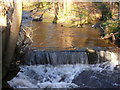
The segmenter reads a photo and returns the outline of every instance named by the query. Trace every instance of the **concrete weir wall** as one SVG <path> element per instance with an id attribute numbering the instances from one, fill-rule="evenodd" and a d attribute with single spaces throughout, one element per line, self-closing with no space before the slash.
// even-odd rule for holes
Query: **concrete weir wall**
<path id="1" fill-rule="evenodd" d="M 24 64 L 30 65 L 43 64 L 50 64 L 54 65 L 65 64 L 94 64 L 101 63 L 105 61 L 110 61 L 113 63 L 111 64 L 118 65 L 120 62 L 120 57 L 119 53 L 116 53 L 105 50 L 97 50 L 89 49 L 86 49 L 82 50 L 78 50 L 62 51 L 32 51 L 27 53 L 25 57 Z"/>
<path id="2" fill-rule="evenodd" d="M 14 53 L 16 46 L 17 41 L 19 33 L 21 21 L 22 13 L 22 0 L 16 0 L 16 3 L 15 1 L 13 6 L 13 2 L 7 2 L 7 4 L 5 0 L 4 0 L 0 2 L 0 5 L 3 5 L 2 9 L 4 9 L 0 12 L 4 13 L 0 15 L 7 17 L 6 18 L 5 23 L 7 24 L 5 25 L 0 25 L 2 27 L 1 29 L 2 33 L 1 31 L 2 35 L 2 75 L 4 76 L 2 76 L 4 79 L 10 67 L 10 64 L 13 59 Z"/>
<path id="3" fill-rule="evenodd" d="M 2 89 L 2 31 L 0 27 L 0 89 Z"/>

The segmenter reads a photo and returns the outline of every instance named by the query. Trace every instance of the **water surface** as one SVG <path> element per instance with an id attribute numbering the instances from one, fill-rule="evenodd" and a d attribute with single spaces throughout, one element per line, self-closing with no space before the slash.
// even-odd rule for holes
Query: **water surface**
<path id="1" fill-rule="evenodd" d="M 33 42 L 32 47 L 35 48 L 39 48 L 41 50 L 75 50 L 80 48 L 93 47 L 112 47 L 112 45 L 103 40 L 100 39 L 100 31 L 96 29 L 91 28 L 91 26 L 89 25 L 83 28 L 79 28 L 73 27 L 71 28 L 63 27 L 62 28 L 60 24 L 45 23 L 41 22 L 29 22 L 28 24 L 32 26 L 33 30 L 36 30 L 33 33 Z"/>

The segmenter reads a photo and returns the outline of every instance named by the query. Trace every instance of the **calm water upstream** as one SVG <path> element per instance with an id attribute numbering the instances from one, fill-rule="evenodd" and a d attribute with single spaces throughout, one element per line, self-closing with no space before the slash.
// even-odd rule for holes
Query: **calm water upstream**
<path id="1" fill-rule="evenodd" d="M 111 47 L 113 46 L 109 44 L 103 40 L 98 39 L 100 38 L 100 32 L 96 29 L 91 28 L 91 26 L 89 25 L 83 28 L 74 28 L 76 27 L 69 28 L 65 27 L 61 27 L 61 25 L 57 24 L 57 25 L 55 24 L 39 22 L 30 22 L 28 23 L 31 27 L 32 25 L 33 30 L 36 30 L 33 33 L 33 42 L 32 47 L 36 47 L 40 49 L 41 50 L 73 50 L 81 48 L 92 47 Z"/>

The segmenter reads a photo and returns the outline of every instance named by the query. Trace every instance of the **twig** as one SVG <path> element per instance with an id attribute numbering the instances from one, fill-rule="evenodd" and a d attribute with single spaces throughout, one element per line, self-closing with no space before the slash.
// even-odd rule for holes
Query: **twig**
<path id="1" fill-rule="evenodd" d="M 115 42 L 116 40 L 115 35 L 119 34 L 120 32 L 115 32 L 117 33 L 111 33 L 111 34 L 101 38 L 102 39 L 107 39 L 112 38 L 112 41 Z"/>

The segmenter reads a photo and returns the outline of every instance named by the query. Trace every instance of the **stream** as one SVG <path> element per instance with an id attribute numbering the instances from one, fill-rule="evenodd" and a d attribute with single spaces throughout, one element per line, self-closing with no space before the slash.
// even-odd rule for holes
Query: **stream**
<path id="1" fill-rule="evenodd" d="M 37 22 L 23 19 L 23 24 L 27 26 L 32 27 L 32 35 L 31 37 L 33 42 L 30 48 L 31 48 L 26 54 L 24 60 L 24 64 L 20 66 L 20 70 L 18 73 L 12 80 L 8 81 L 8 83 L 11 87 L 16 88 L 120 88 L 120 65 L 119 67 L 120 61 L 120 52 L 116 52 L 111 50 L 118 48 L 107 41 L 101 40 L 100 37 L 100 31 L 91 27 L 91 25 L 86 25 L 85 27 L 81 28 L 72 27 L 70 28 L 66 27 L 62 27 L 61 24 L 56 24 L 41 22 Z M 27 15 L 23 14 L 25 18 Z"/>
<path id="2" fill-rule="evenodd" d="M 97 47 L 115 47 L 114 45 L 110 44 L 110 43 L 100 39 L 100 31 L 95 29 L 90 26 L 92 25 L 87 25 L 83 28 L 71 27 L 72 28 L 63 27 L 62 28 L 60 24 L 55 24 L 42 22 L 38 22 L 32 21 L 34 22 L 27 22 L 32 28 L 33 32 L 32 39 L 33 41 L 32 48 L 36 48 L 42 50 L 76 50 L 82 48 L 86 48 L 86 47 L 90 48 Z"/>

